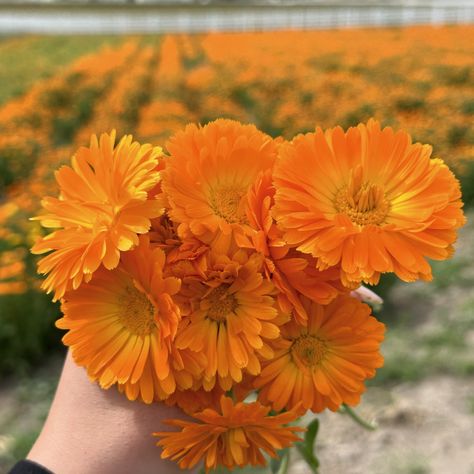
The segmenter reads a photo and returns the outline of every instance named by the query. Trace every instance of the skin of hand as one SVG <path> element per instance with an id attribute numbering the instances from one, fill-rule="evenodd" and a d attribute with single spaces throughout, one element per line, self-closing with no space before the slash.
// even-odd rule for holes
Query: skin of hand
<path id="1" fill-rule="evenodd" d="M 161 448 L 156 447 L 157 438 L 152 436 L 151 432 L 174 429 L 162 423 L 165 419 L 178 418 L 185 419 L 186 415 L 179 409 L 159 403 L 148 405 L 137 401 L 131 402 L 114 387 L 103 391 L 97 384 L 90 381 L 84 369 L 76 365 L 68 353 L 48 417 L 39 436 L 26 459 L 40 464 L 57 474 L 167 474 L 184 473 L 176 463 L 160 458 Z M 186 472 L 197 473 L 198 469 Z"/>

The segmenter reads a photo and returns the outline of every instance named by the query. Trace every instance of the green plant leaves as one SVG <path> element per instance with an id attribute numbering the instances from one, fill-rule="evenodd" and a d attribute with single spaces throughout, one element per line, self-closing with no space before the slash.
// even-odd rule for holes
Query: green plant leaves
<path id="1" fill-rule="evenodd" d="M 295 443 L 296 447 L 312 471 L 312 472 L 316 474 L 318 471 L 319 465 L 319 461 L 317 457 L 314 452 L 314 448 L 315 442 L 319 428 L 319 421 L 316 417 L 308 424 L 306 433 L 303 441 L 299 443 Z"/>

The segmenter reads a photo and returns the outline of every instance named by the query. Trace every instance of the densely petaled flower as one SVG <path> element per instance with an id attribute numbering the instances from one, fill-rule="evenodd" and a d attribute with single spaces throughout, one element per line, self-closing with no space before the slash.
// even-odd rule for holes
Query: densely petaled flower
<path id="1" fill-rule="evenodd" d="M 183 469 L 193 467 L 203 459 L 206 472 L 221 465 L 231 469 L 248 465 L 266 465 L 263 451 L 272 457 L 277 457 L 277 450 L 283 449 L 300 440 L 294 433 L 304 431 L 301 427 L 283 425 L 294 421 L 299 416 L 295 410 L 274 416 L 268 416 L 270 408 L 262 405 L 258 402 L 246 404 L 241 402 L 234 405 L 231 399 L 227 397 L 222 397 L 220 403 L 220 410 L 206 409 L 192 416 L 200 422 L 193 422 L 178 420 L 169 420 L 167 424 L 181 428 L 176 432 L 158 432 L 153 434 L 161 439 L 156 443 L 163 448 L 161 457 L 179 461 L 179 466 Z"/>
<path id="2" fill-rule="evenodd" d="M 307 319 L 307 314 L 300 300 L 301 294 L 321 304 L 326 304 L 333 300 L 339 293 L 346 291 L 340 280 L 340 268 L 334 267 L 324 270 L 317 270 L 316 259 L 310 255 L 299 252 L 285 243 L 282 238 L 282 233 L 277 227 L 271 215 L 275 190 L 272 183 L 272 177 L 270 171 L 260 175 L 248 193 L 248 207 L 247 211 L 249 224 L 256 232 L 248 236 L 241 236 L 237 242 L 243 247 L 250 247 L 260 252 L 265 258 L 265 268 L 267 277 L 271 279 L 279 291 L 277 296 L 280 307 L 285 312 L 292 312 L 299 323 L 304 324 Z"/>
<path id="3" fill-rule="evenodd" d="M 151 249 L 147 237 L 142 236 L 138 247 L 122 255 L 120 266 L 113 270 L 98 269 L 89 283 L 84 283 L 79 289 L 66 292 L 62 306 L 64 317 L 57 321 L 57 327 L 68 330 L 62 341 L 71 348 L 72 356 L 77 364 L 86 368 L 90 378 L 98 381 L 104 389 L 116 383 L 125 384 L 138 384 L 142 400 L 150 404 L 156 396 L 156 383 L 165 394 L 174 391 L 175 381 L 171 375 L 169 356 L 172 341 L 175 337 L 180 319 L 179 309 L 171 297 L 180 290 L 180 280 L 172 277 L 163 278 L 162 272 L 166 257 L 161 249 Z M 137 387 L 125 392 L 132 398 L 138 398 Z M 194 370 L 189 365 L 188 370 Z"/>
<path id="4" fill-rule="evenodd" d="M 245 250 L 238 250 L 231 258 L 224 254 L 211 254 L 210 265 L 206 273 L 206 280 L 193 280 L 185 285 L 180 296 L 183 301 L 183 324 L 176 337 L 176 346 L 183 349 L 188 348 L 197 352 L 202 351 L 206 354 L 208 364 L 204 372 L 203 387 L 208 390 L 214 386 L 217 377 L 222 388 L 229 390 L 234 382 L 241 382 L 243 370 L 253 374 L 259 373 L 261 368 L 259 358 L 269 359 L 273 354 L 267 342 L 279 336 L 278 325 L 282 316 L 278 314 L 273 296 L 274 288 L 271 282 L 263 278 L 260 272 L 262 259 L 257 253 L 250 256 Z M 185 303 L 189 303 L 188 308 L 184 308 Z"/>
<path id="5" fill-rule="evenodd" d="M 274 214 L 286 242 L 304 253 L 313 254 L 320 269 L 340 264 L 344 281 L 377 283 L 381 273 L 394 271 L 402 280 L 431 279 L 431 268 L 425 258 L 444 259 L 451 255 L 458 229 L 464 222 L 459 184 L 444 163 L 438 159 L 430 159 L 431 147 L 412 143 L 409 135 L 401 131 L 396 133 L 390 128 L 381 129 L 378 123 L 373 120 L 345 132 L 339 127 L 324 132 L 319 128 L 313 133 L 297 136 L 291 143 L 281 145 L 279 163 L 275 166 L 274 179 L 276 189 Z"/>
<path id="6" fill-rule="evenodd" d="M 81 147 L 72 159 L 72 167 L 64 166 L 55 173 L 60 189 L 60 198 L 46 197 L 42 203 L 47 213 L 38 217 L 44 227 L 59 229 L 39 241 L 32 249 L 32 253 L 41 254 L 52 250 L 49 255 L 41 259 L 38 266 L 39 273 L 49 274 L 41 286 L 48 292 L 55 291 L 54 300 L 61 298 L 66 290 L 78 288 L 84 279 L 88 282 L 101 263 L 108 269 L 113 269 L 118 265 L 121 251 L 128 251 L 138 244 L 138 234 L 145 234 L 150 226 L 150 219 L 163 213 L 163 202 L 159 199 L 149 199 L 148 192 L 156 187 L 161 175 L 157 169 L 159 159 L 162 155 L 161 148 L 132 142 L 132 136 L 124 136 L 114 149 L 115 133 L 101 135 L 99 142 L 96 136 L 92 136 L 89 148 Z"/>
<path id="7" fill-rule="evenodd" d="M 193 124 L 189 125 L 182 131 L 173 136 L 167 144 L 167 148 L 171 155 L 167 162 L 163 180 L 163 188 L 171 206 L 169 216 L 182 227 L 189 228 L 194 235 L 207 241 L 211 240 L 219 230 L 227 234 L 234 232 L 245 232 L 247 227 L 246 209 L 247 191 L 261 171 L 272 168 L 276 155 L 276 148 L 272 139 L 252 125 L 243 125 L 236 121 L 219 119 L 201 128 Z"/>
<path id="8" fill-rule="evenodd" d="M 225 395 L 225 391 L 218 385 L 215 385 L 213 389 L 207 391 L 202 388 L 182 390 L 178 389 L 164 401 L 167 405 L 172 406 L 176 405 L 186 413 L 191 416 L 195 413 L 203 410 L 206 408 L 212 408 L 217 410 L 219 406 L 221 397 Z"/>
<path id="9" fill-rule="evenodd" d="M 119 383 L 118 387 L 121 392 L 124 392 L 129 400 L 134 400 L 139 399 L 147 403 L 151 403 L 151 398 L 150 387 L 153 387 L 154 399 L 156 401 L 166 400 L 171 397 L 179 391 L 188 391 L 194 386 L 200 382 L 202 373 L 206 365 L 207 361 L 204 353 L 200 352 L 195 352 L 188 349 L 178 350 L 172 342 L 169 346 L 169 373 L 165 378 L 160 380 L 150 364 L 145 368 L 142 376 L 137 382 L 128 381 L 123 384 Z"/>
<path id="10" fill-rule="evenodd" d="M 193 414 L 206 408 L 218 409 L 220 402 L 221 396 L 225 395 L 225 391 L 218 383 L 210 390 L 205 390 L 202 386 L 202 380 L 198 379 L 194 387 L 186 390 L 178 389 L 164 401 L 167 405 L 172 406 L 176 405 L 181 408 L 184 412 L 192 416 Z M 255 391 L 254 386 L 254 382 L 255 376 L 245 372 L 242 379 L 239 383 L 232 386 L 232 397 L 235 401 L 242 402 L 246 400 L 249 395 Z"/>
<path id="11" fill-rule="evenodd" d="M 165 215 L 153 220 L 151 229 L 148 234 L 152 245 L 155 245 L 163 249 L 167 257 L 166 262 L 166 273 L 180 278 L 189 277 L 205 277 L 205 271 L 207 267 L 207 258 L 209 251 L 209 247 L 189 233 L 179 236 L 175 228 L 175 224 Z"/>
<path id="12" fill-rule="evenodd" d="M 319 412 L 326 408 L 335 410 L 343 403 L 354 405 L 358 403 L 364 388 L 364 380 L 374 376 L 376 368 L 383 366 L 383 359 L 378 349 L 384 336 L 384 325 L 370 315 L 370 308 L 356 299 L 343 294 L 327 306 L 323 306 L 306 299 L 302 299 L 308 315 L 307 328 L 290 323 L 281 329 L 281 339 L 275 342 L 275 357 L 267 363 L 255 380 L 255 386 L 260 389 L 259 398 L 263 403 L 272 403 L 273 408 L 278 411 L 284 408 L 291 408 L 301 401 L 304 408 Z"/>

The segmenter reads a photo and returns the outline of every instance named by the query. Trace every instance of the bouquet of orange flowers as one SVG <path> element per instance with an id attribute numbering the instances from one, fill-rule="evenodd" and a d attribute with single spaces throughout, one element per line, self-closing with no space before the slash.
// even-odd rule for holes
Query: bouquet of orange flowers
<path id="1" fill-rule="evenodd" d="M 61 301 L 63 316 L 56 325 L 67 332 L 63 338 L 77 364 L 106 390 L 115 385 L 129 400 L 177 405 L 196 421 L 171 420 L 174 431 L 155 433 L 164 458 L 176 460 L 182 468 L 191 468 L 203 460 L 205 469 L 266 464 L 266 458 L 298 441 L 299 426 L 288 425 L 309 410 L 316 413 L 358 404 L 366 382 L 384 362 L 379 350 L 385 329 L 355 293 L 362 283 L 377 284 L 382 273 L 394 273 L 403 281 L 431 280 L 430 259 L 442 260 L 451 256 L 458 229 L 464 222 L 459 183 L 441 159 L 431 157 L 431 146 L 411 142 L 408 133 L 381 127 L 374 119 L 344 132 L 340 127 L 299 135 L 289 141 L 268 136 L 252 126 L 221 118 L 202 127 L 191 124 L 168 140 L 166 155 L 160 147 L 141 145 L 127 135 L 115 144 L 115 132 L 92 138 L 90 147 L 79 148 L 71 163 L 55 172 L 61 194 L 43 199 L 44 214 L 36 218 L 53 231 L 32 248 L 34 254 L 50 253 L 39 261 L 39 272 L 47 275 L 42 288 Z"/>

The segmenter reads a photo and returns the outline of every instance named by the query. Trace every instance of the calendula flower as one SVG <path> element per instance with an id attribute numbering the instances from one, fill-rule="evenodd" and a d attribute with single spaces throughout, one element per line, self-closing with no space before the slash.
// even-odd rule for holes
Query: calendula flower
<path id="1" fill-rule="evenodd" d="M 327 304 L 342 292 L 347 291 L 342 284 L 340 278 L 340 269 L 336 267 L 321 270 L 317 269 L 316 259 L 310 255 L 300 252 L 286 244 L 282 237 L 282 233 L 276 225 L 271 215 L 271 210 L 274 204 L 275 189 L 272 182 L 272 177 L 270 171 L 260 175 L 248 192 L 248 206 L 247 210 L 249 225 L 256 231 L 248 236 L 240 236 L 237 240 L 242 247 L 252 248 L 261 253 L 265 258 L 265 272 L 268 278 L 272 280 L 278 290 L 277 298 L 281 309 L 285 312 L 293 312 L 294 318 L 303 325 L 308 318 L 300 298 L 303 295 L 321 304 Z"/>
<path id="2" fill-rule="evenodd" d="M 274 416 L 268 416 L 270 408 L 257 402 L 246 404 L 241 402 L 234 404 L 230 398 L 222 396 L 220 403 L 220 410 L 206 409 L 192 416 L 200 422 L 193 422 L 178 420 L 170 420 L 166 423 L 181 429 L 176 432 L 158 432 L 153 434 L 161 439 L 156 443 L 163 448 L 161 457 L 179 461 L 179 466 L 183 469 L 191 469 L 203 459 L 206 472 L 222 465 L 230 469 L 252 465 L 267 465 L 263 453 L 267 453 L 271 457 L 277 457 L 277 450 L 283 449 L 300 440 L 295 433 L 305 430 L 299 427 L 283 425 L 294 421 L 299 415 L 295 410 Z"/>
<path id="3" fill-rule="evenodd" d="M 206 408 L 212 408 L 218 410 L 220 404 L 220 400 L 223 395 L 225 395 L 225 391 L 218 385 L 216 385 L 211 390 L 207 391 L 202 388 L 194 388 L 183 390 L 178 389 L 165 400 L 166 405 L 171 406 L 177 405 L 181 409 L 187 414 L 191 416 L 195 413 L 203 410 Z M 200 386 L 199 382 L 196 386 Z"/>
<path id="4" fill-rule="evenodd" d="M 98 269 L 89 283 L 84 283 L 79 289 L 66 292 L 62 306 L 64 317 L 57 321 L 57 327 L 68 330 L 62 341 L 71 348 L 72 356 L 77 364 L 85 367 L 90 378 L 97 381 L 105 389 L 116 383 L 135 385 L 125 392 L 132 400 L 138 396 L 147 403 L 152 403 L 158 389 L 170 395 L 176 386 L 170 367 L 170 345 L 175 337 L 180 319 L 179 309 L 171 297 L 180 290 L 180 280 L 173 277 L 164 278 L 162 273 L 165 262 L 163 250 L 150 248 L 147 236 L 142 236 L 138 247 L 122 255 L 120 266 L 112 270 Z"/>
<path id="5" fill-rule="evenodd" d="M 275 357 L 267 363 L 255 380 L 255 387 L 260 389 L 259 398 L 263 403 L 270 403 L 277 412 L 285 407 L 290 409 L 301 401 L 303 408 L 318 412 L 326 408 L 336 411 L 342 403 L 353 405 L 358 404 L 361 393 L 365 390 L 364 381 L 375 375 L 375 369 L 382 366 L 383 358 L 378 349 L 384 337 L 384 325 L 371 316 L 369 307 L 352 297 L 344 295 L 339 297 L 327 306 L 323 306 L 306 299 L 302 299 L 308 316 L 307 328 L 291 323 L 281 328 L 281 338 L 275 342 Z"/>
<path id="6" fill-rule="evenodd" d="M 60 198 L 46 197 L 42 202 L 46 214 L 37 217 L 44 227 L 58 229 L 40 240 L 32 249 L 33 254 L 41 254 L 51 251 L 49 255 L 41 259 L 38 265 L 38 273 L 48 274 L 41 287 L 49 293 L 54 290 L 54 300 L 61 298 L 68 289 L 79 287 L 83 280 L 89 281 L 92 275 L 101 265 L 108 269 L 117 267 L 121 252 L 128 251 L 138 244 L 138 235 L 148 232 L 151 218 L 157 217 L 163 213 L 163 202 L 158 199 L 149 199 L 148 191 L 155 189 L 160 179 L 160 174 L 157 168 L 162 152 L 161 148 L 132 142 L 132 136 L 124 136 L 115 148 L 115 133 L 101 135 L 99 142 L 96 136 L 92 136 L 89 148 L 81 147 L 72 159 L 72 167 L 64 166 L 55 173 L 60 189 Z"/>
<path id="7" fill-rule="evenodd" d="M 150 387 L 153 387 L 153 400 L 157 401 L 166 400 L 178 392 L 183 391 L 188 391 L 194 386 L 200 382 L 202 373 L 206 365 L 207 361 L 204 353 L 200 352 L 195 352 L 188 349 L 181 350 L 177 349 L 173 343 L 170 342 L 168 359 L 169 371 L 168 375 L 162 379 L 158 377 L 157 372 L 152 370 L 152 365 L 150 364 L 145 368 L 142 377 L 136 382 L 129 381 L 118 384 L 118 389 L 126 395 L 129 400 L 134 400 L 139 399 L 147 403 L 151 402 L 151 393 Z"/>
<path id="8" fill-rule="evenodd" d="M 377 121 L 370 120 L 367 125 L 362 124 L 345 132 L 339 127 L 298 136 L 290 143 L 280 145 L 280 159 L 275 167 L 274 180 L 276 191 L 273 213 L 283 234 L 285 242 L 300 251 L 314 256 L 320 269 L 340 265 L 346 283 L 363 281 L 374 284 L 378 282 L 381 273 L 393 272 L 404 281 L 420 279 L 431 280 L 431 268 L 426 259 L 446 260 L 452 253 L 452 244 L 456 241 L 457 230 L 464 222 L 459 184 L 442 160 L 430 159 L 431 147 L 417 143 L 412 145 L 410 136 L 403 131 L 395 132 L 389 127 L 382 129 Z"/>
<path id="9" fill-rule="evenodd" d="M 217 377 L 222 389 L 229 390 L 234 382 L 241 382 L 243 370 L 255 375 L 260 372 L 260 358 L 268 359 L 273 354 L 267 342 L 279 336 L 279 315 L 273 298 L 274 286 L 259 273 L 262 263 L 261 257 L 257 254 L 250 255 L 241 249 L 230 257 L 224 254 L 212 254 L 210 260 L 210 265 L 206 273 L 206 280 L 193 280 L 184 286 L 180 298 L 190 305 L 183 312 L 183 323 L 178 332 L 175 343 L 178 348 L 205 352 L 207 359 L 207 366 L 204 372 L 203 387 L 209 391 L 215 384 Z"/>
<path id="10" fill-rule="evenodd" d="M 203 240 L 210 241 L 220 231 L 228 234 L 234 232 L 246 232 L 247 226 L 246 208 L 247 200 L 247 191 L 261 171 L 272 168 L 276 155 L 276 148 L 271 138 L 260 131 L 253 125 L 243 125 L 236 121 L 219 119 L 201 128 L 193 124 L 187 126 L 184 131 L 179 132 L 170 139 L 166 146 L 171 155 L 167 162 L 163 180 L 163 189 L 170 203 L 171 208 L 169 212 L 170 217 L 182 227 L 189 228 L 192 233 Z"/>
<path id="11" fill-rule="evenodd" d="M 148 234 L 152 245 L 157 246 L 163 249 L 167 257 L 166 266 L 166 270 L 169 274 L 180 278 L 189 277 L 204 277 L 207 266 L 207 256 L 209 252 L 209 247 L 189 233 L 178 235 L 176 226 L 166 215 L 152 221 L 152 228 Z"/>

